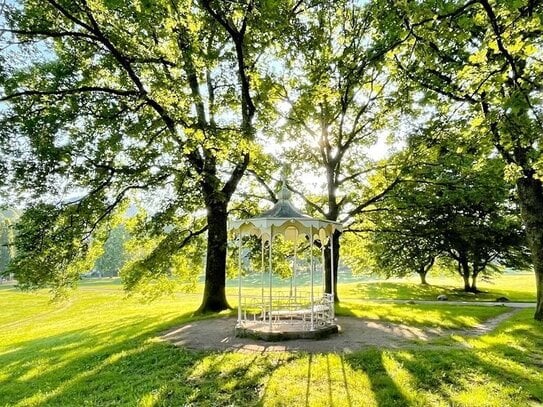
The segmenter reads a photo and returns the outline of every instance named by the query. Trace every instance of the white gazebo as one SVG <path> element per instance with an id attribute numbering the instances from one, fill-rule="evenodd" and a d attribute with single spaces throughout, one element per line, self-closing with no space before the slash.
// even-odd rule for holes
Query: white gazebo
<path id="1" fill-rule="evenodd" d="M 331 293 L 326 293 L 324 289 L 325 274 L 324 259 L 324 247 L 332 239 L 336 230 L 342 230 L 341 223 L 318 219 L 305 215 L 295 208 L 290 201 L 291 194 L 284 179 L 278 196 L 278 200 L 272 209 L 254 218 L 234 220 L 230 226 L 238 245 L 239 261 L 238 314 L 236 329 L 236 336 L 249 336 L 267 340 L 276 340 L 296 338 L 319 338 L 338 331 L 335 321 L 334 298 L 334 275 L 331 276 Z M 261 240 L 261 289 L 259 294 L 252 293 L 244 294 L 242 284 L 242 265 L 243 237 L 254 236 Z M 274 239 L 281 235 L 285 240 L 293 242 L 292 269 L 290 288 L 282 290 L 274 287 L 272 254 L 274 245 Z M 321 249 L 320 271 L 316 270 L 319 262 L 314 258 L 312 249 L 309 262 L 309 287 L 297 287 L 296 280 L 299 265 L 297 249 L 300 239 L 313 248 L 317 242 Z M 322 275 L 321 284 L 316 284 L 319 271 Z M 332 273 L 335 268 L 331 265 Z M 330 256 L 333 262 L 334 255 Z"/>

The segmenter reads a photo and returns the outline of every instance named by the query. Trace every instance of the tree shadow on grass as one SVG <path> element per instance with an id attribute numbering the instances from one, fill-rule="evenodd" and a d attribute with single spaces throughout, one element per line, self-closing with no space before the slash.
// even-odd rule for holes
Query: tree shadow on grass
<path id="1" fill-rule="evenodd" d="M 535 371 L 538 365 L 528 365 L 529 357 L 523 349 L 543 348 L 543 331 L 531 332 L 534 326 L 525 321 L 507 329 L 508 334 L 516 336 L 532 335 L 514 345 L 489 342 L 484 349 L 451 350 L 446 352 L 415 350 L 384 351 L 376 349 L 355 353 L 345 357 L 329 354 L 310 356 L 301 354 L 267 355 L 251 355 L 236 353 L 193 352 L 158 341 L 157 332 L 191 320 L 191 313 L 158 322 L 153 318 L 126 317 L 109 326 L 101 324 L 46 337 L 15 343 L 13 347 L 0 355 L 0 365 L 6 374 L 0 377 L 0 405 L 30 404 L 51 405 L 136 405 L 140 403 L 151 405 L 258 405 L 267 401 L 267 382 L 273 377 L 277 401 L 282 401 L 282 393 L 298 379 L 300 404 L 310 404 L 318 395 L 323 403 L 337 402 L 340 390 L 346 405 L 360 405 L 361 392 L 367 392 L 380 406 L 422 404 L 420 400 L 451 401 L 453 396 L 467 397 L 473 384 L 478 392 L 503 388 L 503 397 L 494 400 L 502 405 L 519 405 L 542 399 L 543 381 L 540 376 L 524 374 L 521 368 L 506 363 L 508 358 Z M 362 386 L 352 385 L 353 370 L 363 373 L 369 384 Z M 497 355 L 491 359 L 483 355 Z"/>
<path id="2" fill-rule="evenodd" d="M 522 406 L 542 402 L 543 379 L 527 376 L 481 359 L 474 353 L 463 350 L 454 350 L 446 352 L 428 351 L 390 351 L 370 350 L 347 356 L 346 360 L 353 368 L 365 371 L 372 382 L 372 388 L 379 406 L 399 406 L 444 404 L 469 406 L 486 405 Z M 385 354 L 388 361 L 384 362 Z M 492 352 L 500 351 L 494 348 Z"/>
<path id="3" fill-rule="evenodd" d="M 227 404 L 252 405 L 259 401 L 264 380 L 278 366 L 277 357 L 256 356 L 252 357 L 237 353 L 194 352 L 157 340 L 157 333 L 170 327 L 191 321 L 190 313 L 157 324 L 153 319 L 125 318 L 113 327 L 107 328 L 99 324 L 84 329 L 68 331 L 62 334 L 15 343 L 10 351 L 0 354 L 0 365 L 6 373 L 0 377 L 0 405 L 34 404 L 55 406 L 67 405 L 136 405 L 141 403 L 151 405 L 223 405 Z"/>
<path id="4" fill-rule="evenodd" d="M 433 392 L 438 394 L 449 403 L 474 406 L 479 405 L 529 405 L 530 400 L 536 400 L 541 402 L 541 390 L 538 395 L 532 392 L 536 389 L 541 389 L 543 380 L 534 376 L 527 375 L 509 368 L 510 361 L 503 359 L 504 364 L 498 363 L 499 359 L 494 356 L 500 354 L 499 346 L 484 350 L 488 354 L 495 354 L 489 359 L 480 358 L 480 352 L 456 350 L 445 352 L 419 352 L 405 353 L 396 355 L 397 360 L 415 379 L 416 387 L 429 393 Z"/>
<path id="5" fill-rule="evenodd" d="M 523 301 L 535 299 L 535 294 L 528 294 L 522 291 L 504 290 L 492 288 L 481 292 L 477 294 L 465 291 L 459 287 L 436 285 L 423 285 L 414 283 L 402 282 L 363 282 L 356 285 L 344 293 L 343 299 L 355 298 L 359 299 L 376 300 L 387 300 L 391 299 L 400 300 L 436 300 L 438 295 L 445 294 L 453 301 L 494 301 L 499 297 L 507 296 L 511 299 L 517 299 Z"/>
<path id="6" fill-rule="evenodd" d="M 97 366 L 120 352 L 141 348 L 151 335 L 150 330 L 161 327 L 151 318 L 144 319 L 133 317 L 117 321 L 113 327 L 104 328 L 100 324 L 77 330 L 67 330 L 61 334 L 40 337 L 12 344 L 9 349 L 0 355 L 0 365 L 3 371 L 0 383 L 3 389 L 0 393 L 0 400 L 13 404 L 28 397 L 37 392 L 46 393 L 59 386 L 64 385 L 80 373 L 91 371 Z M 173 320 L 188 318 L 187 315 Z"/>
<path id="7" fill-rule="evenodd" d="M 196 364 L 186 381 L 192 385 L 193 393 L 185 402 L 197 405 L 237 405 L 241 406 L 250 405 L 261 405 L 266 393 L 266 387 L 267 381 L 275 370 L 299 357 L 299 355 L 285 354 L 255 354 L 251 355 L 240 353 L 226 352 L 209 354 Z"/>
<path id="8" fill-rule="evenodd" d="M 356 317 L 356 315 L 351 304 L 347 303 L 340 303 L 335 305 L 335 315 L 338 316 L 343 316 Z"/>
<path id="9" fill-rule="evenodd" d="M 347 356 L 347 361 L 355 368 L 364 370 L 371 379 L 373 389 L 380 405 L 393 405 L 416 404 L 420 405 L 447 404 L 470 406 L 485 405 L 524 406 L 542 404 L 543 398 L 543 326 L 527 319 L 527 311 L 501 324 L 498 329 L 483 337 L 470 339 L 468 345 L 473 348 L 438 350 L 423 347 L 385 351 L 375 350 L 363 351 Z M 396 399 L 399 393 L 405 395 L 406 399 Z"/>
<path id="10" fill-rule="evenodd" d="M 345 356 L 345 362 L 352 368 L 356 370 L 361 370 L 365 372 L 369 378 L 371 383 L 371 388 L 374 394 L 378 406 L 406 406 L 410 405 L 408 401 L 404 396 L 396 384 L 389 375 L 384 365 L 383 356 L 383 351 L 374 348 L 374 349 Z"/>
<path id="11" fill-rule="evenodd" d="M 322 354 L 301 354 L 271 373 L 264 388 L 261 401 L 258 405 L 307 406 L 341 406 L 350 407 L 384 405 L 407 405 L 401 393 L 394 389 L 394 383 L 388 378 L 379 376 L 379 372 L 384 371 L 381 360 L 375 357 L 381 354 L 370 355 L 367 360 L 357 361 L 362 363 L 364 367 L 351 363 L 350 358 L 338 353 L 324 353 Z"/>

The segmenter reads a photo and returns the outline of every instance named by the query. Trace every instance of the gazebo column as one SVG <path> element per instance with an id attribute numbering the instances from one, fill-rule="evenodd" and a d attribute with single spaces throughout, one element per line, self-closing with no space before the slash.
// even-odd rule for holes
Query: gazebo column
<path id="1" fill-rule="evenodd" d="M 289 297 L 292 298 L 293 296 L 293 288 L 294 276 L 294 272 L 293 272 L 290 277 L 290 286 Z M 294 268 L 294 261 L 293 259 L 292 267 Z"/>
<path id="2" fill-rule="evenodd" d="M 261 301 L 262 313 L 261 317 L 265 319 L 265 314 L 264 295 L 264 286 L 265 264 L 265 241 L 263 236 L 261 236 Z"/>
<path id="3" fill-rule="evenodd" d="M 273 298 L 272 293 L 272 276 L 273 272 L 272 257 L 273 237 L 274 239 L 273 232 L 273 224 L 270 229 L 270 233 L 269 254 L 269 312 L 268 316 L 269 324 L 269 331 L 273 330 L 272 329 L 272 302 Z"/>
<path id="4" fill-rule="evenodd" d="M 321 267 L 322 287 L 322 297 L 324 298 L 325 291 L 326 277 L 325 272 L 326 274 L 325 267 L 325 262 L 324 243 L 321 238 L 321 263 L 322 267 Z"/>
<path id="5" fill-rule="evenodd" d="M 293 274 L 294 294 L 294 302 L 297 303 L 297 290 L 296 281 L 297 261 L 297 247 L 298 233 L 296 233 L 296 236 L 294 242 L 294 248 L 293 269 Z"/>
<path id="6" fill-rule="evenodd" d="M 239 270 L 238 283 L 238 325 L 242 324 L 241 323 L 242 318 L 242 251 L 241 253 L 242 247 L 242 234 L 241 231 L 238 237 L 239 242 L 238 245 L 238 266 Z"/>
<path id="7" fill-rule="evenodd" d="M 331 269 L 330 267 L 331 273 L 331 302 L 332 318 L 335 318 L 335 297 L 336 299 L 335 290 L 336 288 L 334 283 L 335 279 L 334 270 L 334 245 L 333 238 L 335 231 L 333 228 L 329 238 L 330 244 L 330 263 Z M 339 272 L 339 268 L 338 266 L 338 270 Z"/>
<path id="8" fill-rule="evenodd" d="M 310 282 L 311 290 L 310 288 L 311 310 L 311 325 L 310 329 L 314 331 L 314 268 L 313 247 L 314 241 L 313 232 L 313 228 L 310 228 Z"/>

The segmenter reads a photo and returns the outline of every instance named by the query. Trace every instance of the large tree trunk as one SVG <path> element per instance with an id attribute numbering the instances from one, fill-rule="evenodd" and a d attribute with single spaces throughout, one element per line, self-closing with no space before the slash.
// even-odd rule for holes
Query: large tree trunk
<path id="1" fill-rule="evenodd" d="M 435 257 L 431 257 L 427 264 L 421 266 L 417 273 L 419 274 L 421 280 L 421 284 L 424 285 L 428 285 L 428 283 L 426 279 L 427 274 L 434 264 L 435 261 Z"/>
<path id="2" fill-rule="evenodd" d="M 467 292 L 471 292 L 470 277 L 470 273 L 469 264 L 467 260 L 462 258 L 459 262 L 459 272 L 463 279 L 464 283 L 464 291 Z"/>
<path id="3" fill-rule="evenodd" d="M 340 244 L 339 240 L 342 232 L 335 231 L 333 237 L 333 264 L 334 286 L 334 300 L 337 304 L 339 302 L 339 298 L 337 292 L 338 270 Z M 332 283 L 331 274 L 332 276 L 330 244 L 328 243 L 325 247 L 324 253 L 325 269 L 325 293 L 332 293 Z"/>
<path id="4" fill-rule="evenodd" d="M 531 253 L 536 280 L 537 299 L 536 310 L 534 317 L 536 320 L 543 321 L 543 189 L 541 181 L 532 177 L 525 177 L 517 180 L 517 186 L 521 213 L 526 230 L 527 238 Z"/>
<path id="5" fill-rule="evenodd" d="M 417 272 L 419 275 L 421 281 L 421 285 L 428 285 L 428 283 L 426 279 L 427 271 L 427 270 L 423 268 Z"/>
<path id="6" fill-rule="evenodd" d="M 205 276 L 205 285 L 202 303 L 198 311 L 199 313 L 212 312 L 218 312 L 230 308 L 226 298 L 225 292 L 227 243 L 227 203 L 222 200 L 217 200 L 209 199 L 206 204 L 208 229 L 207 248 L 207 254 Z"/>
<path id="7" fill-rule="evenodd" d="M 474 271 L 472 274 L 471 278 L 472 280 L 471 287 L 471 291 L 474 293 L 478 293 L 479 291 L 477 288 L 476 282 L 478 274 L 479 273 Z"/>
<path id="8" fill-rule="evenodd" d="M 464 283 L 464 291 L 466 292 L 470 292 L 471 290 L 470 282 L 469 280 L 469 276 L 466 276 L 464 273 L 462 276 Z"/>

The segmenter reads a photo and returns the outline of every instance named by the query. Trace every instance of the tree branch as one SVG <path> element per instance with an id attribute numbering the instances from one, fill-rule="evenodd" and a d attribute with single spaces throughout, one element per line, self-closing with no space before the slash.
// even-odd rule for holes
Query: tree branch
<path id="1" fill-rule="evenodd" d="M 278 200 L 273 190 L 260 175 L 256 173 L 257 172 L 251 169 L 248 169 L 247 172 L 255 178 L 264 188 L 268 194 L 269 196 L 269 200 L 273 202 L 275 204 Z"/>
<path id="2" fill-rule="evenodd" d="M 325 217 L 326 217 L 326 214 L 322 208 L 313 202 L 306 198 L 304 194 L 303 194 L 299 191 L 293 188 L 289 185 L 287 185 L 287 188 L 302 198 L 306 204 L 307 204 Z"/>
<path id="3" fill-rule="evenodd" d="M 133 68 L 128 58 L 121 53 L 117 48 L 102 31 L 98 23 L 94 17 L 91 11 L 85 3 L 85 13 L 90 22 L 90 25 L 76 17 L 67 10 L 55 0 L 47 0 L 51 5 L 69 20 L 91 33 L 92 33 L 96 40 L 103 45 L 120 65 L 126 73 L 141 95 L 163 120 L 171 132 L 175 134 L 175 122 L 171 116 L 167 113 L 166 109 L 155 100 L 150 97 L 141 80 Z M 185 122 L 181 124 L 187 126 Z"/>
<path id="4" fill-rule="evenodd" d="M 348 215 L 340 222 L 344 223 L 348 218 L 353 217 L 358 214 L 366 207 L 372 204 L 377 202 L 381 199 L 390 191 L 401 181 L 398 176 L 393 182 L 388 185 L 385 189 L 378 194 L 375 195 L 371 198 L 360 204 L 350 211 L 349 211 Z"/>
<path id="5" fill-rule="evenodd" d="M 179 249 L 180 249 L 184 247 L 189 243 L 191 239 L 207 231 L 208 229 L 208 225 L 205 225 L 204 227 L 199 230 L 195 232 L 192 232 L 192 230 L 185 230 L 189 232 L 189 235 L 183 239 L 177 247 Z"/>
<path id="6" fill-rule="evenodd" d="M 79 88 L 67 89 L 63 89 L 48 91 L 30 90 L 13 93 L 0 98 L 0 101 L 8 101 L 16 98 L 30 96 L 42 96 L 55 95 L 62 96 L 83 93 L 90 93 L 94 92 L 99 93 L 107 93 L 119 96 L 141 96 L 140 92 L 133 90 L 126 90 L 94 86 L 84 86 Z"/>
<path id="7" fill-rule="evenodd" d="M 8 33 L 17 35 L 36 36 L 42 36 L 48 38 L 76 37 L 94 40 L 98 40 L 96 36 L 82 32 L 74 31 L 54 31 L 42 29 L 28 30 L 6 29 L 0 29 L 0 35 L 4 33 Z"/>

